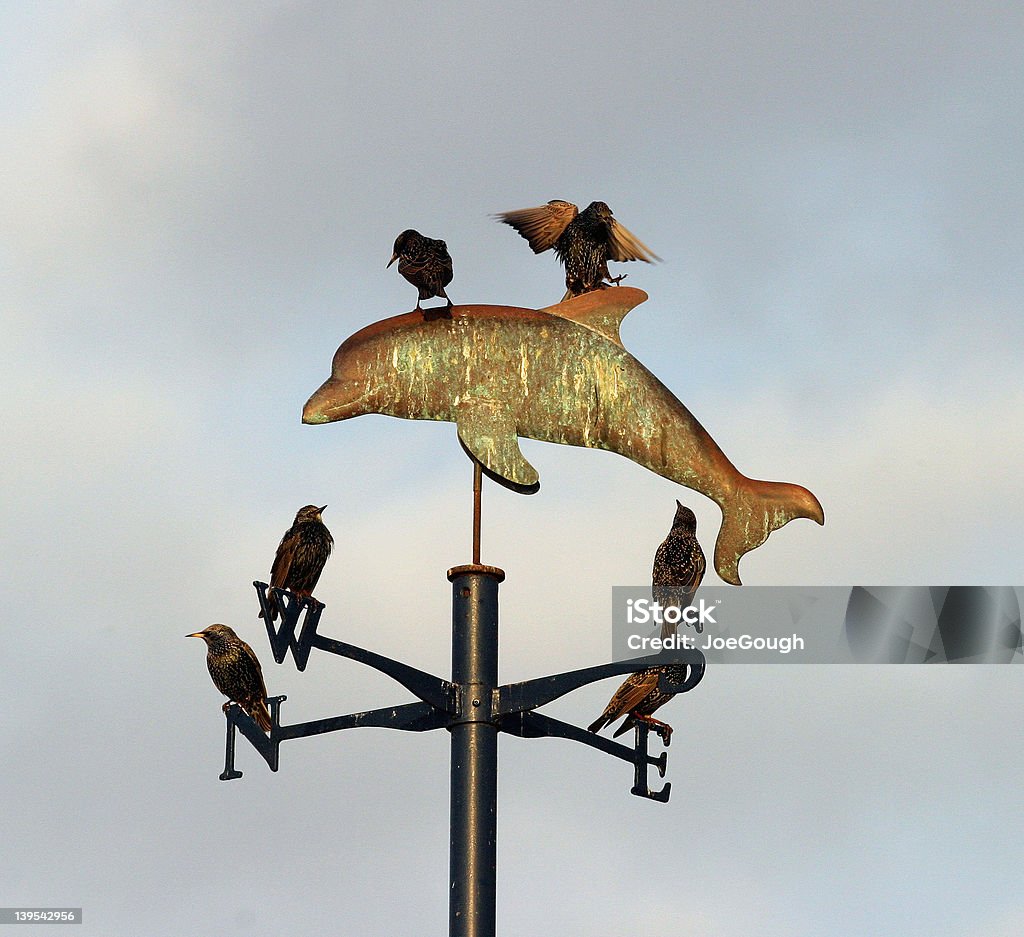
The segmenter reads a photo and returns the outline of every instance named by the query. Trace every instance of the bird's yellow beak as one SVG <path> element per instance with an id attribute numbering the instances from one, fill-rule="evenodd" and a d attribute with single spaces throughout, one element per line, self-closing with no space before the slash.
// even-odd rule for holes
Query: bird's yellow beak
<path id="1" fill-rule="evenodd" d="M 201 638 L 205 637 L 203 636 L 205 635 L 201 632 L 197 632 L 199 633 L 194 633 L 186 635 L 186 637 Z"/>
<path id="2" fill-rule="evenodd" d="M 397 253 L 394 253 L 391 259 L 386 266 L 386 268 L 391 266 L 399 256 Z"/>

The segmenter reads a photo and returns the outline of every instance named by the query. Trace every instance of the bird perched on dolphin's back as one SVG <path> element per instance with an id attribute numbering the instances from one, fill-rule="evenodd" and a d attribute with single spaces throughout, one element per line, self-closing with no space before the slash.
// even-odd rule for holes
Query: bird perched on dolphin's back
<path id="1" fill-rule="evenodd" d="M 210 674 L 217 689 L 231 701 L 236 703 L 255 721 L 262 731 L 271 732 L 271 722 L 266 703 L 267 693 L 259 660 L 248 644 L 237 636 L 231 627 L 221 624 L 212 624 L 201 631 L 186 636 L 202 638 L 207 646 L 207 663 Z"/>
<path id="2" fill-rule="evenodd" d="M 652 572 L 653 599 L 664 608 L 672 607 L 682 610 L 690 605 L 705 573 L 706 561 L 704 553 L 696 536 L 696 518 L 693 511 L 676 500 L 677 509 L 671 530 L 656 552 Z M 663 638 L 675 632 L 676 628 L 666 621 L 662 633 Z M 703 631 L 703 625 L 698 622 L 694 625 L 698 633 Z"/>
<path id="3" fill-rule="evenodd" d="M 452 304 L 444 289 L 453 280 L 453 265 L 445 241 L 426 237 L 412 229 L 407 229 L 398 236 L 394 244 L 393 255 L 387 266 L 399 260 L 398 271 L 404 278 L 418 289 L 417 310 L 422 301 L 435 297 L 444 298 L 449 308 Z"/>
<path id="4" fill-rule="evenodd" d="M 566 277 L 566 299 L 608 286 L 607 282 L 618 283 L 623 277 L 610 278 L 607 261 L 650 261 L 660 259 L 613 217 L 612 211 L 606 203 L 596 200 L 580 213 L 574 203 L 555 199 L 542 206 L 500 213 L 496 217 L 516 229 L 530 244 L 536 254 L 553 248 L 565 267 Z"/>
<path id="5" fill-rule="evenodd" d="M 333 538 L 320 517 L 326 506 L 306 505 L 299 510 L 292 525 L 284 534 L 278 548 L 271 571 L 270 586 L 291 591 L 300 599 L 312 595 L 333 546 Z M 276 620 L 278 612 L 277 602 L 271 592 L 267 598 L 272 621 Z M 259 617 L 264 617 L 261 610 Z"/>

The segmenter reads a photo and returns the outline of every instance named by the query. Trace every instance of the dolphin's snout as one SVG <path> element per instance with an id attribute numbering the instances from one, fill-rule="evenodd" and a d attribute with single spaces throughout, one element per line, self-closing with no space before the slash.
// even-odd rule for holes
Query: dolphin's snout
<path id="1" fill-rule="evenodd" d="M 329 422 L 329 418 L 319 408 L 315 406 L 312 399 L 304 405 L 302 417 L 303 424 L 319 424 Z"/>
<path id="2" fill-rule="evenodd" d="M 330 378 L 309 398 L 303 409 L 302 422 L 306 424 L 321 424 L 348 418 L 362 412 L 356 408 L 360 395 L 356 382 Z"/>

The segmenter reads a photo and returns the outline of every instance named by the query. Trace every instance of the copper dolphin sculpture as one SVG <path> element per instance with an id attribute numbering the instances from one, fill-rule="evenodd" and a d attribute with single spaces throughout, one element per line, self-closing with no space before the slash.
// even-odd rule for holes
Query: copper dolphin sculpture
<path id="1" fill-rule="evenodd" d="M 489 305 L 455 305 L 449 314 L 418 310 L 370 324 L 347 339 L 334 355 L 332 376 L 310 397 L 303 410 L 303 423 L 326 423 L 369 413 L 457 423 L 459 440 L 490 474 L 520 491 L 536 491 L 539 475 L 520 450 L 517 437 L 614 451 L 662 476 L 706 495 L 717 503 L 724 514 L 715 549 L 715 566 L 723 581 L 739 585 L 738 562 L 744 554 L 764 543 L 772 531 L 801 516 L 824 524 L 823 508 L 812 493 L 799 485 L 751 479 L 740 473 L 686 407 L 620 343 L 619 326 L 626 313 L 647 299 L 645 291 L 627 287 L 616 287 L 585 294 L 542 310 Z"/>

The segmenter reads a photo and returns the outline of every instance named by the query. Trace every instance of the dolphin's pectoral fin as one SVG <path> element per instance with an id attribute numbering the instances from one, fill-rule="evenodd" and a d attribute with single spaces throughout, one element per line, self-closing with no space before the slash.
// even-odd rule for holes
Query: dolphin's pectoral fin
<path id="1" fill-rule="evenodd" d="M 539 487 L 538 471 L 524 458 L 519 446 L 516 425 L 512 415 L 500 402 L 486 398 L 465 398 L 456 407 L 456 420 L 459 438 L 465 448 L 495 480 L 521 493 L 535 493 Z"/>

